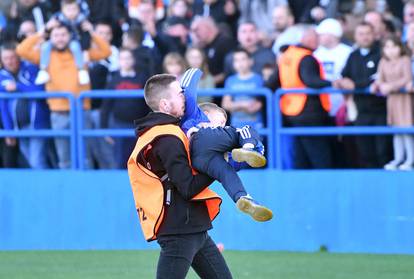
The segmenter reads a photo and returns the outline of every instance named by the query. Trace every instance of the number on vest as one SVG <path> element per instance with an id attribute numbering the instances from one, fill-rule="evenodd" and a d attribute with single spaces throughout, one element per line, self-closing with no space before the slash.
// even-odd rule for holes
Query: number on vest
<path id="1" fill-rule="evenodd" d="M 147 220 L 147 216 L 146 218 L 144 210 L 140 207 L 137 211 L 138 211 L 138 214 L 142 221 L 143 221 Z"/>

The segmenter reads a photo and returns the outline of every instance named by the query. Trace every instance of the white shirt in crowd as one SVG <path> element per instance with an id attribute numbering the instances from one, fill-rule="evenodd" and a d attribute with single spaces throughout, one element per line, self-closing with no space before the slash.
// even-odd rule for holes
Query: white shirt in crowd
<path id="1" fill-rule="evenodd" d="M 353 51 L 353 48 L 349 46 L 342 43 L 339 43 L 336 47 L 329 49 L 325 47 L 320 46 L 315 50 L 314 55 L 319 61 L 322 65 L 324 69 L 325 79 L 332 81 L 336 80 L 342 77 L 341 73 L 351 52 Z M 331 104 L 331 108 L 330 115 L 335 116 L 340 107 L 344 103 L 344 99 L 342 94 L 331 94 L 330 97 Z"/>

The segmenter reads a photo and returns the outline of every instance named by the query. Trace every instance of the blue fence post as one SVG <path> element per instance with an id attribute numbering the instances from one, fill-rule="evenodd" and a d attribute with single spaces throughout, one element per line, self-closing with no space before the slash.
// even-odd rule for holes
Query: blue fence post
<path id="1" fill-rule="evenodd" d="M 282 117 L 280 109 L 280 98 L 282 93 L 283 95 L 283 89 L 279 89 L 275 91 L 274 98 L 273 97 L 274 102 L 275 103 L 273 103 L 275 116 L 274 129 L 273 131 L 276 143 L 276 147 L 274 155 L 276 162 L 276 168 L 281 170 L 282 168 L 283 170 L 282 159 L 282 136 L 281 132 L 282 126 Z"/>
<path id="2" fill-rule="evenodd" d="M 72 95 L 69 96 L 70 108 L 70 124 L 71 122 L 70 129 L 71 133 L 70 138 L 70 147 L 71 161 L 71 165 L 72 169 L 76 169 L 78 165 L 77 148 L 77 123 L 76 119 L 77 119 L 76 115 L 77 111 L 77 107 L 75 99 L 76 98 Z"/>
<path id="3" fill-rule="evenodd" d="M 84 116 L 83 106 L 83 102 L 84 98 L 81 93 L 76 100 L 77 106 L 77 116 L 76 118 L 78 131 L 77 129 L 77 145 L 78 162 L 78 166 L 80 170 L 84 170 L 85 166 L 84 164 L 85 160 L 85 153 L 84 138 L 83 133 L 84 127 L 83 114 Z"/>
<path id="4" fill-rule="evenodd" d="M 268 164 L 269 168 L 275 168 L 276 164 L 276 162 L 274 159 L 274 155 L 275 149 L 276 139 L 274 136 L 273 130 L 274 124 L 274 112 L 273 114 L 274 109 L 272 99 L 273 101 L 272 93 L 269 89 L 265 88 L 264 91 L 266 99 L 266 106 L 267 132 L 268 152 Z"/>

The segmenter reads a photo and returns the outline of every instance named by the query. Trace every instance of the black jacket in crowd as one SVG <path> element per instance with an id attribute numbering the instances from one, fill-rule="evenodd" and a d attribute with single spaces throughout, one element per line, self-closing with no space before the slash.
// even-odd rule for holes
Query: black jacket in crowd
<path id="1" fill-rule="evenodd" d="M 206 231 L 212 228 L 207 208 L 204 202 L 197 202 L 190 200 L 208 186 L 214 180 L 203 174 L 193 175 L 189 162 L 185 148 L 180 139 L 170 135 L 165 135 L 157 138 L 153 143 L 152 148 L 147 154 L 146 161 L 150 163 L 152 172 L 161 177 L 168 173 L 170 181 L 163 187 L 172 189 L 172 195 L 171 204 L 166 209 L 163 222 L 159 230 L 159 235 L 163 235 L 186 234 Z M 179 125 L 179 119 L 164 113 L 149 113 L 146 117 L 136 120 L 136 132 L 138 137 L 150 128 L 157 125 L 170 124 Z M 137 161 L 145 166 L 147 165 L 138 154 Z"/>
<path id="2" fill-rule="evenodd" d="M 142 94 L 142 98 L 138 98 L 136 90 L 145 88 L 144 87 L 146 79 L 145 75 L 136 72 L 133 76 L 121 76 L 120 72 L 118 71 L 112 73 L 107 84 L 107 89 L 114 90 L 135 90 L 131 92 L 131 98 L 103 99 L 101 107 L 101 128 L 109 128 L 109 120 L 112 115 L 118 122 L 132 123 L 135 119 L 143 117 L 148 114 L 150 110 L 146 104 Z"/>
<path id="3" fill-rule="evenodd" d="M 353 51 L 350 55 L 342 72 L 342 76 L 349 78 L 354 81 L 356 89 L 362 90 L 367 89 L 376 78 L 377 69 L 381 56 L 380 48 L 377 42 L 369 51 L 367 55 L 363 56 L 360 48 Z M 354 100 L 359 114 L 362 113 L 379 113 L 383 114 L 386 113 L 386 98 L 379 96 L 375 96 L 371 94 L 354 94 Z"/>

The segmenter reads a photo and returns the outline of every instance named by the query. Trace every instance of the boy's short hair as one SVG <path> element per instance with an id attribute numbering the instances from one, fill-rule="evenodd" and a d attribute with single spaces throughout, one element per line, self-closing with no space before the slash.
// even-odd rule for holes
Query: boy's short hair
<path id="1" fill-rule="evenodd" d="M 130 27 L 125 33 L 128 38 L 133 41 L 139 45 L 141 45 L 144 35 L 142 27 L 139 25 L 135 25 L 131 27 Z"/>
<path id="2" fill-rule="evenodd" d="M 240 48 L 235 49 L 233 52 L 233 56 L 238 53 L 245 53 L 250 60 L 252 57 L 251 55 L 246 49 L 242 48 L 238 47 Z"/>
<path id="3" fill-rule="evenodd" d="M 61 2 L 61 6 L 73 4 L 75 3 L 78 4 L 77 0 L 62 0 Z"/>
<path id="4" fill-rule="evenodd" d="M 167 97 L 167 87 L 172 83 L 177 80 L 174 75 L 166 74 L 157 74 L 148 79 L 145 85 L 144 90 L 144 96 L 146 104 L 154 111 L 157 111 L 159 108 L 159 104 L 160 100 Z"/>
<path id="5" fill-rule="evenodd" d="M 204 102 L 200 104 L 199 103 L 199 108 L 203 111 L 209 112 L 216 111 L 222 113 L 225 117 L 227 120 L 227 114 L 225 110 L 217 105 L 213 103 L 208 102 Z"/>

